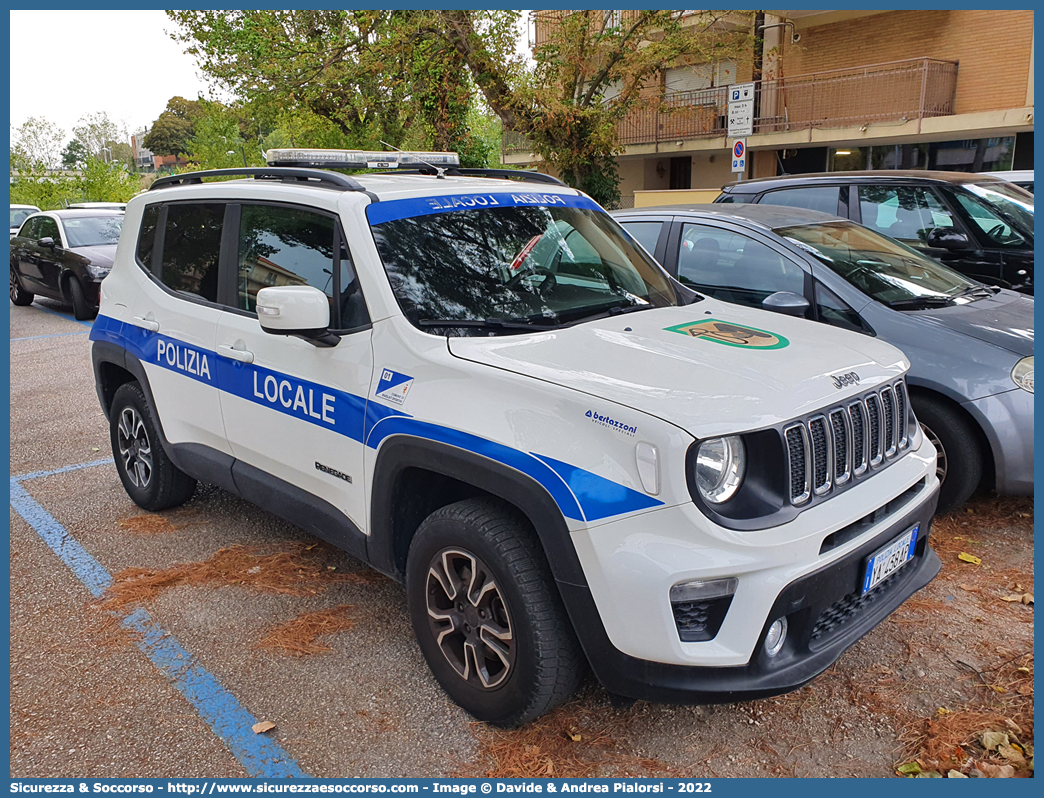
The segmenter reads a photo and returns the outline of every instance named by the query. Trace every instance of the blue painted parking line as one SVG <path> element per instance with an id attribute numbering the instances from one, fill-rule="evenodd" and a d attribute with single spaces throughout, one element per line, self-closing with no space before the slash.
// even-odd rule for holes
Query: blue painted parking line
<path id="1" fill-rule="evenodd" d="M 155 624 L 145 609 L 137 609 L 121 619 L 123 626 L 139 635 L 138 647 L 188 701 L 251 776 L 270 778 L 309 777 L 277 742 L 253 732 L 251 728 L 258 721 L 174 637 Z M 21 486 L 24 481 L 111 463 L 112 459 L 105 459 L 10 478 L 10 504 L 68 567 L 95 598 L 100 598 L 112 583 L 111 574 Z"/>
<path id="2" fill-rule="evenodd" d="M 62 318 L 85 326 L 89 328 L 93 327 L 93 322 L 90 322 L 78 320 L 66 314 L 56 310 L 42 306 L 38 304 L 34 304 L 30 306 L 35 310 L 43 311 L 58 316 Z"/>
<path id="3" fill-rule="evenodd" d="M 17 341 L 23 341 L 57 337 L 61 337 L 90 334 L 89 331 L 81 331 L 83 332 L 68 333 L 54 334 L 14 338 L 10 339 L 12 342 Z"/>

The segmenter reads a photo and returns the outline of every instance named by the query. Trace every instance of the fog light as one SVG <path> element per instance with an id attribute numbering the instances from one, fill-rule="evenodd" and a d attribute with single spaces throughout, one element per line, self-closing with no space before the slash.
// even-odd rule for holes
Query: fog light
<path id="1" fill-rule="evenodd" d="M 787 620 L 785 616 L 774 621 L 770 626 L 766 634 L 765 641 L 765 651 L 768 656 L 772 657 L 778 654 L 782 648 L 786 638 L 787 630 Z"/>

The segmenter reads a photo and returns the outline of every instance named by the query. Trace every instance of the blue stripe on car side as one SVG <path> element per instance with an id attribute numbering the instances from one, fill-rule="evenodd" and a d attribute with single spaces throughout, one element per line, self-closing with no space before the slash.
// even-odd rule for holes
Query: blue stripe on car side
<path id="1" fill-rule="evenodd" d="M 567 519 L 592 521 L 663 505 L 661 501 L 575 466 L 541 455 L 527 453 L 466 432 L 423 421 L 362 397 L 251 364 L 245 364 L 133 325 L 99 315 L 91 334 L 91 340 L 106 341 L 126 348 L 144 363 L 157 365 L 209 384 L 222 391 L 330 430 L 376 450 L 384 439 L 394 434 L 405 434 L 445 443 L 499 462 L 532 477 L 551 494 Z M 184 359 L 186 350 L 193 350 L 197 372 L 186 370 L 190 363 Z M 181 349 L 172 362 L 165 352 L 172 347 Z M 205 355 L 207 359 L 206 375 L 198 368 Z"/>
<path id="2" fill-rule="evenodd" d="M 627 487 L 575 466 L 538 454 L 533 455 L 545 463 L 558 474 L 577 498 L 587 521 L 594 521 L 663 505 L 663 502 Z"/>
<path id="3" fill-rule="evenodd" d="M 602 210 L 599 206 L 587 197 L 521 190 L 513 193 L 491 193 L 477 192 L 465 194 L 383 201 L 368 205 L 366 211 L 369 224 L 374 225 L 408 218 L 480 208 L 517 207 L 572 207 L 593 210 Z"/>

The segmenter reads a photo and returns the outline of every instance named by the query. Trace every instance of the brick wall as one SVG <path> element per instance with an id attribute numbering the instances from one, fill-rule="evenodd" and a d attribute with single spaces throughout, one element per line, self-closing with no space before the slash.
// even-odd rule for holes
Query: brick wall
<path id="1" fill-rule="evenodd" d="M 1033 11 L 1029 10 L 958 10 L 940 11 L 920 10 L 916 11 L 894 11 L 800 30 L 802 40 L 796 45 L 786 44 L 784 56 L 784 74 L 788 76 L 921 57 L 935 58 L 959 62 L 954 113 L 958 114 L 1021 107 L 1025 104 L 1032 42 Z"/>

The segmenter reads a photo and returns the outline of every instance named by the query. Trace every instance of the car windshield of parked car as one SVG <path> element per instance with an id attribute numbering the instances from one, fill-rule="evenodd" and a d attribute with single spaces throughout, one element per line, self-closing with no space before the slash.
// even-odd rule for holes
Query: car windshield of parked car
<path id="1" fill-rule="evenodd" d="M 1002 182 L 992 182 L 988 183 L 969 183 L 963 185 L 966 189 L 1004 214 L 1010 217 L 1028 233 L 1033 234 L 1034 206 L 1033 195 L 1013 184 Z"/>
<path id="2" fill-rule="evenodd" d="M 427 198 L 416 216 L 417 206 L 393 207 L 414 200 L 376 203 L 368 209 L 375 241 L 397 301 L 410 322 L 422 328 L 470 329 L 473 335 L 571 324 L 594 316 L 679 304 L 667 274 L 634 243 L 618 224 L 587 199 L 545 195 L 538 206 L 524 200 L 532 195 L 464 195 L 458 208 L 447 198 Z M 572 202 L 572 207 L 551 203 Z"/>
<path id="3" fill-rule="evenodd" d="M 10 211 L 10 227 L 13 228 L 19 227 L 25 219 L 35 211 L 31 209 L 16 209 L 12 208 Z"/>
<path id="4" fill-rule="evenodd" d="M 911 307 L 951 304 L 957 296 L 966 298 L 981 286 L 907 246 L 854 223 L 839 221 L 778 228 L 773 232 L 789 240 L 801 249 L 812 254 L 855 287 L 874 299 L 892 307 Z"/>
<path id="5" fill-rule="evenodd" d="M 62 219 L 69 248 L 110 245 L 114 245 L 118 243 L 121 228 L 124 216 L 112 216 L 95 217 L 78 217 Z"/>

